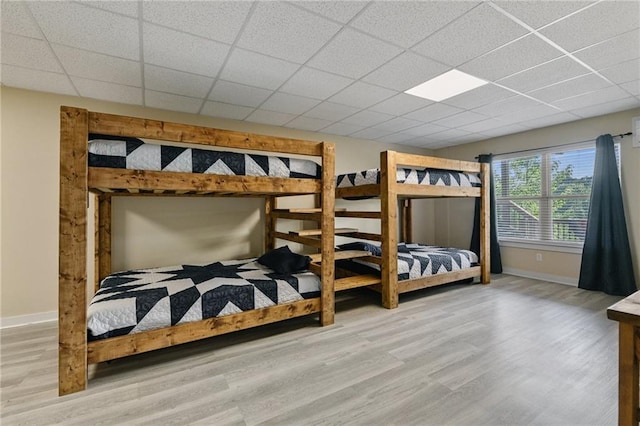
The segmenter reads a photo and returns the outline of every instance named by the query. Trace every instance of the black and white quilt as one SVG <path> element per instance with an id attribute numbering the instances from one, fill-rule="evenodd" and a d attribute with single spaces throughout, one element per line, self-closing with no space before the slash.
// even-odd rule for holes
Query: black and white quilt
<path id="1" fill-rule="evenodd" d="M 478 256 L 472 251 L 454 248 L 448 248 L 410 243 L 412 244 L 398 243 L 398 280 L 405 280 L 419 278 L 449 272 L 461 270 L 475 265 L 478 261 Z M 338 265 L 344 268 L 353 270 L 359 273 L 380 273 L 380 265 L 368 262 L 358 259 L 354 259 Z"/>
<path id="2" fill-rule="evenodd" d="M 89 336 L 92 340 L 128 334 L 247 311 L 312 298 L 319 297 L 321 289 L 320 279 L 311 272 L 302 272 L 290 275 L 278 274 L 251 259 L 245 260 L 225 261 L 202 265 L 187 265 L 127 271 L 113 274 L 103 280 L 88 309 L 88 324 Z"/>
<path id="3" fill-rule="evenodd" d="M 89 166 L 142 170 L 165 171 L 227 175 L 256 176 L 291 178 L 321 178 L 321 167 L 311 160 L 211 150 L 179 147 L 146 143 L 139 139 L 90 134 L 89 139 Z"/>
<path id="4" fill-rule="evenodd" d="M 399 168 L 397 171 L 397 183 L 446 186 L 471 187 L 480 187 L 481 183 L 480 176 L 476 173 L 466 173 L 457 171 L 437 169 L 415 169 Z M 380 183 L 380 173 L 379 169 L 370 169 L 366 171 L 337 175 L 337 188 L 346 187 L 357 186 Z"/>

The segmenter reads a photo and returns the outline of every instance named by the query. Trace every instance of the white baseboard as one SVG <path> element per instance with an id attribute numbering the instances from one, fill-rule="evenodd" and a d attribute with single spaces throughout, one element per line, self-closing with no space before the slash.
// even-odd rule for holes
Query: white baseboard
<path id="1" fill-rule="evenodd" d="M 516 269 L 512 268 L 504 268 L 503 273 L 522 277 L 536 279 L 551 282 L 578 287 L 578 279 L 576 278 L 540 273 L 533 271 Z"/>
<path id="2" fill-rule="evenodd" d="M 38 323 L 54 321 L 58 319 L 58 311 L 51 311 L 49 312 L 17 316 L 10 317 L 0 318 L 0 328 L 8 328 L 21 326 Z"/>

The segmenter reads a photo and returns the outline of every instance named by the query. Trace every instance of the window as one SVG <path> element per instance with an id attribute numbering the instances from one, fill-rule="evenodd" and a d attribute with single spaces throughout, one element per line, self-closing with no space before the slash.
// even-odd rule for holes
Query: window
<path id="1" fill-rule="evenodd" d="M 494 156 L 493 175 L 495 185 L 498 237 L 501 242 L 509 242 L 565 246 L 572 247 L 581 247 L 585 237 L 595 157 L 595 143 L 568 146 Z M 615 144 L 616 156 L 619 170 L 619 144 Z"/>

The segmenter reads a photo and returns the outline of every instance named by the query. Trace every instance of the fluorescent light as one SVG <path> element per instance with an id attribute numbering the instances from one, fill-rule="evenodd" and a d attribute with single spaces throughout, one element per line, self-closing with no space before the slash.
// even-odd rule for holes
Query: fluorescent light
<path id="1" fill-rule="evenodd" d="M 455 69 L 453 69 L 441 75 L 408 90 L 405 93 L 430 100 L 438 102 L 481 86 L 487 84 L 488 82 Z"/>

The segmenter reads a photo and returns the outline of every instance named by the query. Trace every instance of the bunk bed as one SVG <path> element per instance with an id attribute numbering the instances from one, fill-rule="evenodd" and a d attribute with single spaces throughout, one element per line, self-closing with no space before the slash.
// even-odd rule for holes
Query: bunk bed
<path id="1" fill-rule="evenodd" d="M 399 294 L 424 288 L 476 277 L 484 284 L 490 283 L 489 238 L 489 165 L 471 162 L 386 151 L 380 154 L 380 168 L 361 172 L 344 174 L 337 177 L 336 198 L 353 200 L 379 197 L 380 201 L 380 211 L 336 211 L 336 217 L 344 217 L 381 220 L 381 234 L 346 231 L 337 235 L 360 240 L 380 242 L 380 247 L 365 241 L 357 247 L 362 250 L 368 250 L 370 254 L 348 262 L 355 262 L 345 269 L 342 263 L 336 271 L 336 276 L 353 276 L 351 286 L 335 286 L 336 291 L 348 288 L 366 286 L 382 291 L 382 306 L 392 309 L 398 306 Z M 399 267 L 406 267 L 407 263 L 427 256 L 435 250 L 437 257 L 452 250 L 414 244 L 412 240 L 412 229 L 411 198 L 465 197 L 480 198 L 480 253 L 473 254 L 466 251 L 456 252 L 458 266 L 448 271 L 439 270 L 429 274 L 416 277 L 399 274 Z M 376 267 L 380 272 L 376 274 L 354 266 L 365 264 Z M 341 255 L 338 250 L 336 260 Z M 401 218 L 401 227 L 397 225 Z M 422 262 L 432 262 L 427 259 Z"/>
<path id="2" fill-rule="evenodd" d="M 335 200 L 334 145 L 330 143 L 296 140 L 101 113 L 63 106 L 60 113 L 59 308 L 59 394 L 64 395 L 86 389 L 88 365 L 304 315 L 319 313 L 321 326 L 334 323 L 334 206 Z M 265 255 L 256 260 L 214 262 L 207 265 L 188 265 L 113 273 L 111 269 L 111 197 L 141 194 L 163 196 L 246 196 L 263 198 L 265 217 Z M 229 309 L 222 305 L 209 309 L 203 299 L 199 313 L 182 309 L 185 320 L 161 319 L 158 325 L 132 321 L 109 328 L 100 322 L 109 312 L 107 300 L 122 308 L 122 295 L 129 289 L 144 288 L 150 294 L 159 291 L 173 295 L 174 289 L 159 289 L 147 284 L 171 281 L 182 284 L 192 298 L 195 286 L 185 286 L 185 279 L 200 283 L 222 269 L 222 275 L 244 278 L 249 282 L 238 285 L 253 296 L 253 287 L 263 289 L 263 300 L 237 309 Z M 298 219 L 316 221 L 319 231 L 314 237 L 277 231 L 277 214 L 288 211 L 277 207 L 278 197 L 314 194 L 315 207 L 298 211 Z M 309 246 L 315 251 L 311 272 L 291 272 L 292 268 L 265 267 L 260 264 L 271 253 L 281 254 L 285 246 L 275 249 L 278 238 Z M 93 286 L 95 297 L 87 310 L 87 262 L 90 251 L 95 257 L 96 281 Z M 228 151 L 248 150 L 250 158 L 235 164 L 248 173 L 240 175 L 234 168 L 234 155 Z M 87 224 L 90 219 L 95 221 L 95 247 L 87 248 Z M 88 216 L 88 202 L 90 195 L 96 200 L 95 213 Z M 299 157 L 312 160 L 312 164 L 297 162 Z M 265 283 L 265 277 L 276 280 L 277 284 Z M 147 140 L 160 141 L 165 145 L 160 146 Z M 211 154 L 212 147 L 222 151 Z M 283 176 L 276 169 L 286 169 Z M 318 161 L 322 165 L 313 171 Z M 188 274 L 194 270 L 197 277 Z"/>

